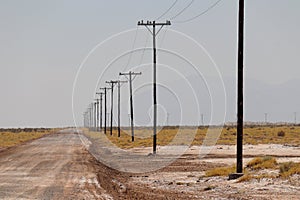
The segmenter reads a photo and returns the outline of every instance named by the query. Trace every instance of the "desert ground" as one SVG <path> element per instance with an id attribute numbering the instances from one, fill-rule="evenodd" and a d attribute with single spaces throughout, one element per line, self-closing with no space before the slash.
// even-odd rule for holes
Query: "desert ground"
<path id="1" fill-rule="evenodd" d="M 43 137 L 0 150 L 0 199 L 299 199 L 300 193 L 300 175 L 296 173 L 286 177 L 280 177 L 280 163 L 292 162 L 296 163 L 300 162 L 300 146 L 295 144 L 244 144 L 244 164 L 247 174 L 253 175 L 248 179 L 228 180 L 228 176 L 220 175 L 207 176 L 207 172 L 214 169 L 224 169 L 232 167 L 235 163 L 235 146 L 227 144 L 218 144 L 213 147 L 211 152 L 203 157 L 199 157 L 200 145 L 191 145 L 184 154 L 173 160 L 174 162 L 156 170 L 138 173 L 126 171 L 126 167 L 137 166 L 144 166 L 142 162 L 153 161 L 157 165 L 171 156 L 160 154 L 162 146 L 158 146 L 157 155 L 150 155 L 151 147 L 146 146 L 129 148 L 125 151 L 139 156 L 133 158 L 124 156 L 121 153 L 95 143 L 85 131 L 78 131 L 74 129 L 66 129 Z M 256 157 L 264 157 L 268 156 L 276 160 L 276 166 L 252 170 L 247 164 Z M 116 160 L 118 165 L 109 165 L 100 158 L 108 158 L 112 161 Z M 123 166 L 122 170 L 116 170 L 120 165 L 120 161 L 128 164 Z"/>

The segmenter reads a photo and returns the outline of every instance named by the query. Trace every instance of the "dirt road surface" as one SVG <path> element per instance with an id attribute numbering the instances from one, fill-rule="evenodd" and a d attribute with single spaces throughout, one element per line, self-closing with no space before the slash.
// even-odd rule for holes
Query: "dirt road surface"
<path id="1" fill-rule="evenodd" d="M 132 174 L 119 172 L 104 165 L 97 161 L 87 150 L 76 131 L 69 129 L 70 130 L 61 131 L 13 148 L 0 150 L 0 199 L 101 199 L 109 200 L 112 199 L 167 199 L 186 199 L 187 195 L 180 192 L 168 191 L 147 187 L 142 183 L 135 183 L 132 179 Z"/>
<path id="2" fill-rule="evenodd" d="M 89 199 L 109 199 L 111 198 L 99 184 L 95 167 L 95 161 L 83 147 L 79 138 L 72 130 L 66 130 L 34 141 L 29 143 L 0 152 L 0 199 Z"/>

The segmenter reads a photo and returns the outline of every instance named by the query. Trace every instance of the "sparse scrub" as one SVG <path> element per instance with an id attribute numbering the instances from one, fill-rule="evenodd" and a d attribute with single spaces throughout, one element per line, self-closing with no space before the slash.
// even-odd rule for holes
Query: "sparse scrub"
<path id="1" fill-rule="evenodd" d="M 285 136 L 285 132 L 281 130 L 281 132 L 280 130 L 277 134 L 278 137 L 284 137 Z"/>
<path id="2" fill-rule="evenodd" d="M 10 131 L 2 132 L 0 132 L 0 147 L 5 147 L 3 148 L 14 146 L 24 142 L 39 138 L 47 134 L 54 132 L 54 130 L 48 129 L 37 129 L 28 128 L 24 129 L 10 129 Z"/>
<path id="3" fill-rule="evenodd" d="M 244 132 L 244 144 L 250 144 L 254 145 L 261 144 L 283 144 L 300 145 L 300 139 L 299 134 L 300 130 L 300 126 L 295 127 L 292 131 L 289 126 L 280 126 L 276 127 L 266 126 L 260 126 L 256 128 L 252 127 L 245 127 Z M 197 129 L 197 127 L 165 127 L 161 129 L 157 135 L 157 144 L 161 146 L 168 145 L 175 137 L 179 136 L 178 134 L 180 131 L 180 137 L 187 138 L 193 137 L 192 145 L 202 145 L 203 141 L 206 136 L 207 131 L 209 127 L 202 127 Z M 115 128 L 113 131 L 113 136 L 107 135 L 107 137 L 112 143 L 121 148 L 127 149 L 137 147 L 152 147 L 152 129 L 148 127 L 143 128 L 138 126 L 135 130 L 135 135 L 136 135 L 134 144 L 131 142 L 131 138 L 130 129 L 123 129 L 120 138 L 117 137 L 117 131 Z M 236 145 L 236 127 L 224 127 L 220 136 L 217 141 L 217 145 Z M 284 132 L 284 136 L 277 136 L 280 131 Z M 183 143 L 178 140 L 179 141 L 175 144 L 179 145 Z M 85 131 L 86 134 L 90 134 L 91 132 Z M 96 132 L 95 131 L 95 135 L 102 135 Z M 214 129 L 214 126 L 209 128 Z M 195 132 L 195 135 L 191 134 Z"/>
<path id="4" fill-rule="evenodd" d="M 236 171 L 236 167 L 234 166 L 230 166 L 228 167 L 221 167 L 212 169 L 205 172 L 205 176 L 207 177 L 218 176 L 228 176 L 230 174 L 235 172 Z"/>
<path id="5" fill-rule="evenodd" d="M 295 174 L 300 174 L 300 163 L 288 162 L 284 163 L 283 162 L 280 166 L 280 176 L 285 178 Z"/>
<path id="6" fill-rule="evenodd" d="M 264 157 L 259 157 L 255 158 L 248 162 L 247 167 L 254 170 L 261 169 L 275 169 L 277 165 L 277 162 L 275 158 L 268 156 Z"/>
<path id="7" fill-rule="evenodd" d="M 277 177 L 275 175 L 271 175 L 266 173 L 257 175 L 253 174 L 246 174 L 240 178 L 239 178 L 237 182 L 246 182 L 254 179 L 259 180 L 264 178 L 269 179 L 273 179 Z"/>

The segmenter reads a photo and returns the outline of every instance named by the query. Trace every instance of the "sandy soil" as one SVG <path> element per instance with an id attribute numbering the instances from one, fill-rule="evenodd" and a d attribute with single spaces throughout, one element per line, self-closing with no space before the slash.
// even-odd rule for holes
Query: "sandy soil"
<path id="1" fill-rule="evenodd" d="M 97 156 L 109 157 L 113 160 L 118 157 L 121 161 L 129 161 L 133 164 L 140 164 L 140 157 L 158 162 L 171 155 L 162 155 L 150 156 L 151 148 L 138 148 L 129 150 L 139 155 L 133 159 L 118 154 L 114 155 L 113 150 L 95 145 L 92 153 L 87 150 L 93 146 L 92 142 L 82 143 L 82 135 L 72 130 L 67 130 L 18 146 L 0 151 L 0 199 L 299 199 L 300 193 L 300 176 L 296 175 L 286 180 L 277 178 L 269 179 L 253 180 L 239 183 L 235 180 L 228 181 L 226 177 L 205 177 L 204 174 L 206 170 L 235 163 L 235 146 L 215 146 L 205 158 L 199 158 L 199 147 L 192 147 L 183 155 L 170 165 L 153 172 L 137 173 L 121 172 L 106 166 L 96 160 Z M 299 147 L 279 145 L 261 145 L 253 146 L 247 144 L 244 148 L 245 161 L 259 155 L 272 155 L 283 161 L 290 160 L 299 161 L 300 153 Z M 268 170 L 259 173 L 278 174 L 278 170 Z"/>
<path id="2" fill-rule="evenodd" d="M 140 184 L 142 183 L 147 187 L 161 189 L 168 191 L 181 192 L 187 195 L 189 199 L 279 199 L 300 199 L 300 175 L 295 175 L 286 180 L 279 178 L 264 178 L 258 180 L 254 179 L 250 181 L 242 182 L 235 180 L 228 180 L 228 177 L 204 177 L 205 171 L 214 167 L 231 165 L 236 163 L 235 154 L 236 146 L 219 145 L 213 147 L 211 152 L 203 158 L 199 156 L 200 147 L 196 146 L 190 147 L 188 151 L 179 159 L 172 164 L 158 171 L 141 175 L 132 176 L 132 181 Z M 285 162 L 289 161 L 300 162 L 300 148 L 293 146 L 268 144 L 270 145 L 244 145 L 244 165 L 255 156 L 275 156 L 278 162 Z M 279 170 L 263 170 L 256 172 L 260 174 L 278 175 Z M 130 150 L 142 154 L 148 152 L 150 148 L 138 148 Z"/>

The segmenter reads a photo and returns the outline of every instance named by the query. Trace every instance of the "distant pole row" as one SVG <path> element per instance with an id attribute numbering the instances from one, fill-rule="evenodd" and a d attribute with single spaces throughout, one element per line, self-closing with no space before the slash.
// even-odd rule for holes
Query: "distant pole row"
<path id="1" fill-rule="evenodd" d="M 114 101 L 113 96 L 114 98 L 114 88 L 117 84 L 118 90 L 118 127 L 118 138 L 121 134 L 121 116 L 120 118 L 121 112 L 121 105 L 120 101 L 121 97 L 121 83 L 126 83 L 128 81 L 114 80 L 104 82 L 110 85 L 110 87 L 100 87 L 99 89 L 104 92 L 96 92 L 97 95 L 99 95 L 99 99 L 95 99 L 95 102 L 91 103 L 88 107 L 86 111 L 83 115 L 84 117 L 84 127 L 88 128 L 92 131 L 103 131 L 105 135 L 107 132 L 107 124 L 108 120 L 107 115 L 110 114 L 110 135 L 114 134 L 113 133 L 113 124 L 114 118 L 113 113 Z M 133 76 L 141 75 L 141 72 L 138 73 L 129 71 L 131 72 L 125 73 L 120 73 L 119 75 L 129 76 L 129 80 L 130 103 L 131 119 L 131 123 L 132 141 L 134 141 L 134 131 L 133 114 L 134 116 L 133 109 L 133 99 L 132 90 L 133 92 L 132 86 Z M 111 91 L 110 113 L 107 113 L 107 103 L 108 103 L 107 99 L 108 91 Z M 102 130 L 103 128 L 102 115 L 103 117 L 103 95 L 104 97 L 104 130 Z"/>
<path id="2" fill-rule="evenodd" d="M 102 94 L 104 94 L 104 134 L 108 133 L 107 132 L 107 93 L 109 89 L 111 92 L 111 99 L 110 122 L 110 135 L 114 134 L 113 133 L 113 96 L 114 86 L 118 84 L 118 137 L 120 137 L 120 83 L 125 81 L 115 80 L 116 81 L 110 80 L 112 81 L 106 81 L 106 83 L 110 84 L 110 87 L 105 87 L 99 88 L 105 92 L 103 93 L 95 93 L 100 95 L 100 98 L 98 99 L 89 106 L 84 114 L 84 126 L 89 128 L 91 130 L 102 131 Z M 152 35 L 153 41 L 153 108 L 154 106 L 153 115 L 153 154 L 156 154 L 157 132 L 157 90 L 156 86 L 157 78 L 157 67 L 156 65 L 157 61 L 156 54 L 157 56 L 156 43 L 156 37 L 161 30 L 164 26 L 171 25 L 171 22 L 167 20 L 166 22 L 160 23 L 153 21 L 148 21 L 144 22 L 143 20 L 138 22 L 137 26 L 145 26 L 149 31 Z M 130 71 L 126 73 L 119 73 L 120 76 L 126 76 L 129 82 L 130 104 L 130 114 L 131 136 L 132 142 L 134 142 L 134 115 L 132 87 L 133 76 L 141 75 L 141 71 L 137 73 Z M 99 103 L 100 105 L 100 122 L 99 119 Z M 158 30 L 156 30 L 156 26 L 160 26 Z M 168 117 L 169 120 L 169 114 Z"/>

